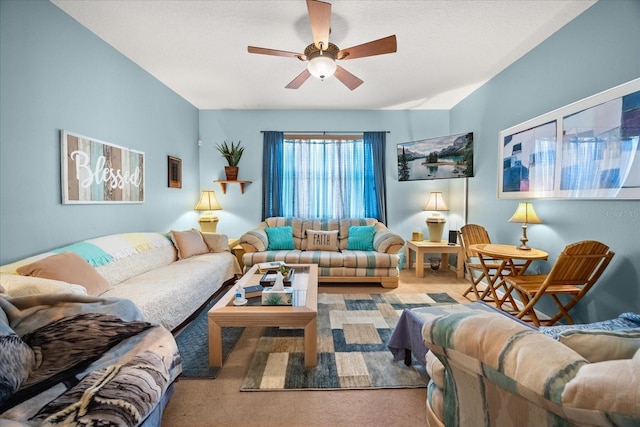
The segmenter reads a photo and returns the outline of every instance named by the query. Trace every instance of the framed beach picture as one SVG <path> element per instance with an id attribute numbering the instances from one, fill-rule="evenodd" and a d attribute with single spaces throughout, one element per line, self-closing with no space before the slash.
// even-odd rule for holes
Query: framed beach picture
<path id="1" fill-rule="evenodd" d="M 144 153 L 63 130 L 61 134 L 61 164 L 62 202 L 66 204 L 132 203 L 143 203 L 145 194 L 144 189 Z"/>
<path id="2" fill-rule="evenodd" d="M 502 131 L 499 138 L 498 198 L 619 199 L 640 199 L 640 80 L 639 78 Z"/>
<path id="3" fill-rule="evenodd" d="M 473 177 L 473 132 L 425 139 L 397 144 L 398 177 L 399 181 L 426 180 Z"/>

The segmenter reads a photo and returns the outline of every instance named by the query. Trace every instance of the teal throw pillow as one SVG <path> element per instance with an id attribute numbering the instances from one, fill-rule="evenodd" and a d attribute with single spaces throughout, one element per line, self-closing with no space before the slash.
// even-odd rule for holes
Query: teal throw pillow
<path id="1" fill-rule="evenodd" d="M 267 234 L 268 240 L 268 245 L 267 250 L 291 250 L 295 249 L 293 237 L 292 226 L 283 226 L 281 227 L 268 227 L 264 229 Z"/>
<path id="2" fill-rule="evenodd" d="M 369 226 L 350 226 L 348 232 L 347 246 L 346 249 L 349 250 L 353 250 L 374 251 L 373 240 L 375 232 L 375 225 Z"/>

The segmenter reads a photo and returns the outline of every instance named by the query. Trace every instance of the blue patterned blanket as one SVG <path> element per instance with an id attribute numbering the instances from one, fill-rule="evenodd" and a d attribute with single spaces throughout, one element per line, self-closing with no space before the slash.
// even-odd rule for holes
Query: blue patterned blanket
<path id="1" fill-rule="evenodd" d="M 115 425 L 138 426 L 158 406 L 169 386 L 181 372 L 181 360 L 172 334 L 161 326 L 142 321 L 142 315 L 131 301 L 115 298 L 101 298 L 64 294 L 12 298 L 0 297 L 0 412 L 0 422 L 10 420 L 27 425 L 93 425 L 100 420 Z"/>
<path id="2" fill-rule="evenodd" d="M 603 321 L 585 324 L 565 325 L 558 325 L 538 328 L 540 332 L 553 338 L 558 340 L 558 335 L 567 330 L 607 330 L 612 331 L 629 329 L 634 328 L 640 328 L 640 314 L 629 312 L 620 314 L 617 318 Z"/>

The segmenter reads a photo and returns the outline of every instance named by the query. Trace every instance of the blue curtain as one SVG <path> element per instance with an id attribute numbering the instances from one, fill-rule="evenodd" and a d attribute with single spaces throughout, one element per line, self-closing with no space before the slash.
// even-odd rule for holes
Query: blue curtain
<path id="1" fill-rule="evenodd" d="M 284 140 L 283 132 L 264 132 L 263 174 L 263 219 L 272 216 L 296 216 L 318 218 L 371 217 L 386 223 L 385 146 L 386 132 L 365 132 L 362 139 L 346 140 Z"/>
<path id="2" fill-rule="evenodd" d="M 265 131 L 263 138 L 263 173 L 262 186 L 263 190 L 262 219 L 274 216 L 282 216 L 281 207 L 283 179 L 283 162 L 281 161 L 283 154 L 283 145 L 284 137 L 283 132 L 271 131 Z"/>
<path id="3" fill-rule="evenodd" d="M 369 168 L 366 172 L 367 178 L 365 181 L 368 185 L 365 186 L 365 212 L 368 217 L 376 218 L 380 221 L 386 224 L 386 184 L 385 161 L 386 132 L 364 132 L 365 156 L 371 156 L 371 159 L 365 157 L 365 165 Z"/>

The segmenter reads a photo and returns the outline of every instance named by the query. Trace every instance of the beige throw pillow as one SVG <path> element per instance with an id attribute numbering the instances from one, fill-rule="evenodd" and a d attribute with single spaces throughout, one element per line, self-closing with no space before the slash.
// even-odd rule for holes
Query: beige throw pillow
<path id="1" fill-rule="evenodd" d="M 24 276 L 30 276 L 62 281 L 68 283 L 81 285 L 85 287 L 88 295 L 97 296 L 105 292 L 110 288 L 108 282 L 86 261 L 74 252 L 63 252 L 63 253 L 52 255 L 30 264 L 24 265 L 17 269 L 18 273 Z"/>
<path id="2" fill-rule="evenodd" d="M 172 231 L 169 233 L 178 253 L 178 258 L 183 259 L 202 254 L 208 253 L 209 249 L 203 238 L 202 233 L 195 229 L 184 231 Z"/>
<path id="3" fill-rule="evenodd" d="M 223 252 L 230 252 L 228 238 L 225 234 L 206 232 L 201 232 L 204 240 L 210 252 L 216 253 Z"/>
<path id="4" fill-rule="evenodd" d="M 609 360 L 626 359 L 631 359 L 640 347 L 640 327 L 620 330 L 587 330 L 573 329 L 567 330 L 558 335 L 558 340 L 578 353 L 584 358 L 593 363 Z"/>
<path id="5" fill-rule="evenodd" d="M 315 250 L 322 251 L 338 251 L 338 230 L 328 231 L 324 231 L 307 229 L 307 250 L 311 251 Z"/>

